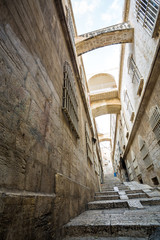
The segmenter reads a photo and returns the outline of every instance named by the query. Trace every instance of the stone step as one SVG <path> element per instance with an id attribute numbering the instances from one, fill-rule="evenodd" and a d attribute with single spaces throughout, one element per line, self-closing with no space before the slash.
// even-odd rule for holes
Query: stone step
<path id="1" fill-rule="evenodd" d="M 96 196 L 101 195 L 118 195 L 118 192 L 112 191 L 104 191 L 100 192 L 96 192 L 95 194 Z"/>
<path id="2" fill-rule="evenodd" d="M 121 208 L 129 208 L 128 204 L 126 200 L 111 200 L 113 201 L 105 200 L 100 200 L 102 201 L 97 201 L 89 202 L 88 205 L 88 209 L 90 210 L 105 209 Z"/>
<path id="3" fill-rule="evenodd" d="M 144 193 L 143 190 L 128 190 L 127 189 L 126 194 L 139 193 Z"/>
<path id="4" fill-rule="evenodd" d="M 104 191 L 114 191 L 114 188 L 106 188 L 102 187 L 100 188 Z"/>
<path id="5" fill-rule="evenodd" d="M 70 236 L 63 239 L 64 240 L 148 240 L 148 237 L 143 238 L 135 237 L 137 238 L 133 237 L 98 237 L 90 236 L 82 237 L 84 236 L 76 237 L 70 237 Z"/>
<path id="6" fill-rule="evenodd" d="M 121 198 L 117 195 L 108 195 L 110 196 L 104 195 L 98 195 L 100 196 L 95 196 L 95 200 L 97 201 L 104 200 L 117 200 Z"/>
<path id="7" fill-rule="evenodd" d="M 144 206 L 149 206 L 160 205 L 160 198 L 156 198 L 152 199 L 144 199 L 140 200 L 141 204 Z"/>
<path id="8" fill-rule="evenodd" d="M 127 195 L 129 199 L 140 198 L 148 198 L 147 194 L 145 193 L 133 193 L 131 194 L 127 194 Z"/>
<path id="9" fill-rule="evenodd" d="M 121 200 L 105 200 L 89 202 L 88 204 L 88 208 L 89 210 L 106 209 L 123 208 L 128 208 L 133 209 L 133 204 L 135 209 L 136 208 L 138 209 L 140 208 L 139 205 L 147 206 L 151 206 L 160 205 L 160 198 L 148 199 L 150 198 L 145 198 L 143 199 L 135 199 L 135 202 L 134 199 L 130 199 L 126 200 L 125 199 Z M 136 207 L 135 203 L 138 202 L 139 200 L 139 203 Z"/>
<path id="10" fill-rule="evenodd" d="M 73 219 L 67 224 L 64 226 L 64 230 L 65 236 L 76 237 L 81 237 L 79 236 L 86 237 L 93 236 L 98 238 L 99 237 L 135 237 L 143 238 L 148 237 L 157 231 L 160 226 L 160 209 L 158 205 L 153 207 L 148 207 L 148 209 L 131 210 L 127 209 L 119 210 L 119 212 L 110 212 L 110 210 L 89 210 L 83 213 L 77 217 Z"/>

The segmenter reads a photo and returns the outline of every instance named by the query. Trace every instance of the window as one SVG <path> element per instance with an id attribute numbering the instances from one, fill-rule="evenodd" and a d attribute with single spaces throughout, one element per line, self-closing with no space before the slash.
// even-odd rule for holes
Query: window
<path id="1" fill-rule="evenodd" d="M 136 157 L 134 152 L 132 151 L 131 150 L 132 162 L 133 160 L 133 165 L 135 172 L 136 176 L 139 176 L 140 172 L 140 171 Z"/>
<path id="2" fill-rule="evenodd" d="M 150 117 L 149 121 L 150 119 L 150 124 L 153 131 L 157 139 L 159 146 L 160 144 L 160 108 L 159 110 L 158 106 L 154 106 L 151 110 L 150 113 Z"/>
<path id="3" fill-rule="evenodd" d="M 124 114 L 123 112 L 121 116 L 122 122 L 122 126 L 123 126 L 126 138 L 128 139 L 129 135 L 129 132 L 126 121 Z"/>
<path id="4" fill-rule="evenodd" d="M 138 87 L 137 94 L 138 95 L 140 96 L 143 88 L 144 82 L 144 81 L 139 71 L 139 70 L 136 65 L 132 55 L 129 58 L 129 66 L 128 71 L 129 69 L 128 73 L 130 74 L 132 80 L 132 84 L 133 83 L 137 84 Z"/>
<path id="5" fill-rule="evenodd" d="M 141 137 L 140 135 L 138 138 L 140 151 L 141 153 L 141 155 L 147 169 L 151 167 L 153 164 L 150 157 L 148 149 L 146 145 L 146 143 Z"/>
<path id="6" fill-rule="evenodd" d="M 144 27 L 151 37 L 155 37 L 156 34 L 159 26 L 158 27 L 158 22 L 160 5 L 160 1 L 158 0 L 135 0 L 135 15 L 138 22 L 140 22 L 143 27 Z"/>
<path id="7" fill-rule="evenodd" d="M 62 108 L 63 112 L 67 119 L 69 123 L 70 127 L 74 132 L 75 133 L 77 138 L 79 138 L 78 131 L 78 105 L 74 80 L 71 68 L 68 62 L 65 62 L 64 67 L 64 74 L 63 93 L 63 104 Z"/>
<path id="8" fill-rule="evenodd" d="M 133 108 L 130 101 L 127 91 L 126 89 L 124 92 L 124 101 L 126 105 L 126 109 L 128 110 L 130 117 L 130 121 L 133 122 L 134 118 L 134 113 Z"/>
<path id="9" fill-rule="evenodd" d="M 140 174 L 138 177 L 138 181 L 142 184 L 143 184 L 142 176 Z"/>
<path id="10" fill-rule="evenodd" d="M 131 165 L 130 164 L 128 160 L 127 159 L 126 164 L 127 168 L 130 181 L 131 179 L 131 182 L 134 178 L 132 171 Z"/>
<path id="11" fill-rule="evenodd" d="M 85 124 L 85 129 L 86 143 L 87 154 L 87 158 L 89 159 L 92 164 L 93 164 L 93 156 L 92 141 L 90 135 L 89 127 L 87 121 Z"/>
<path id="12" fill-rule="evenodd" d="M 100 173 L 98 165 L 98 159 L 97 154 L 98 153 L 94 152 L 94 166 L 96 174 L 99 175 Z"/>
<path id="13" fill-rule="evenodd" d="M 159 182 L 157 177 L 155 177 L 151 179 L 154 185 L 159 185 Z"/>
<path id="14" fill-rule="evenodd" d="M 74 49 L 75 51 L 75 34 L 73 22 L 70 9 L 67 7 L 67 11 L 66 18 L 69 31 L 71 39 Z"/>

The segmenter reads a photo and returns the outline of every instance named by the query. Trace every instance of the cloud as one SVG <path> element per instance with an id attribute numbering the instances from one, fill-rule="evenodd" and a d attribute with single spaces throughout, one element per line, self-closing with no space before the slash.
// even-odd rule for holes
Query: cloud
<path id="1" fill-rule="evenodd" d="M 113 25 L 117 23 L 120 23 L 122 19 L 122 0 L 121 1 L 117 0 L 114 0 L 113 2 L 105 12 L 101 14 L 101 18 L 104 22 L 105 21 L 106 26 Z"/>
<path id="2" fill-rule="evenodd" d="M 88 15 L 86 23 L 87 25 L 87 27 L 92 27 L 94 22 L 93 19 L 92 15 Z"/>
<path id="3" fill-rule="evenodd" d="M 73 1 L 73 5 L 75 13 L 76 14 L 82 15 L 88 12 L 93 12 L 100 3 L 101 0 L 75 0 L 77 1 Z"/>
<path id="4" fill-rule="evenodd" d="M 120 6 L 119 1 L 120 0 L 114 0 L 110 8 L 115 10 L 119 9 Z"/>

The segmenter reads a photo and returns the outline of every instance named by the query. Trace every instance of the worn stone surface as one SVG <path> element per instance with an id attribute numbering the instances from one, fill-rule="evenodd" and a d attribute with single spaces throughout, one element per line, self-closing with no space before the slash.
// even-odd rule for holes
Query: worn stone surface
<path id="1" fill-rule="evenodd" d="M 85 133 L 85 121 L 90 125 L 84 105 L 78 83 L 76 71 L 67 44 L 69 40 L 64 34 L 60 19 L 57 10 L 55 1 L 32 1 L 28 0 L 16 1 L 7 0 L 0 3 L 0 110 L 0 189 L 2 192 L 1 198 L 1 221 L 3 225 L 0 232 L 0 239 L 56 239 L 56 232 L 60 234 L 60 227 L 72 217 L 84 210 L 85 204 L 94 197 L 92 193 L 99 190 L 99 178 L 95 171 L 94 164 L 90 164 L 87 160 Z M 79 117 L 78 127 L 80 139 L 78 141 L 74 135 L 62 113 L 63 67 L 65 61 L 69 62 L 72 70 L 79 107 L 78 111 Z M 37 204 L 37 194 L 43 194 L 43 201 Z M 32 193 L 30 197 L 23 195 L 24 191 Z M 53 202 L 49 194 L 54 195 L 56 192 L 56 197 Z M 9 192 L 17 192 L 21 195 L 15 196 Z M 93 132 L 90 127 L 89 132 L 92 138 Z M 61 177 L 57 178 L 58 172 Z M 26 207 L 24 201 L 28 202 Z M 41 215 L 41 213 L 44 206 L 44 211 Z M 48 204 L 49 210 L 46 209 Z"/>
<path id="2" fill-rule="evenodd" d="M 64 227 L 64 232 L 65 240 L 70 239 L 106 239 L 154 239 L 155 236 L 159 236 L 160 218 L 159 199 L 154 198 L 150 199 L 146 198 L 141 198 L 139 199 L 114 200 L 106 201 L 102 200 L 88 203 L 89 210 L 86 211 L 77 217 L 73 219 L 67 224 Z M 131 194 L 132 190 L 128 190 L 128 194 L 124 191 L 117 191 L 120 196 Z M 125 185 L 117 183 L 118 188 L 123 188 Z M 144 186 L 139 183 L 139 192 L 140 190 L 140 186 L 142 186 L 141 192 Z M 142 193 L 135 193 L 135 189 L 132 194 L 144 194 Z M 104 194 L 101 191 L 100 194 Z M 102 185 L 105 187 L 105 184 Z"/>

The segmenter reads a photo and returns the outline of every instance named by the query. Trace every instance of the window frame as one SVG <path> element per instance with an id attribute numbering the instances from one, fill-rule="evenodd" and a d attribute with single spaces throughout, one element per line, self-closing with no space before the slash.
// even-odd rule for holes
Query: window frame
<path id="1" fill-rule="evenodd" d="M 149 35 L 153 38 L 157 36 L 158 32 L 158 27 L 159 29 L 158 23 L 160 19 L 160 1 L 158 0 L 135 0 L 134 14 L 135 14 L 137 21 L 138 22 L 140 23 Z"/>

